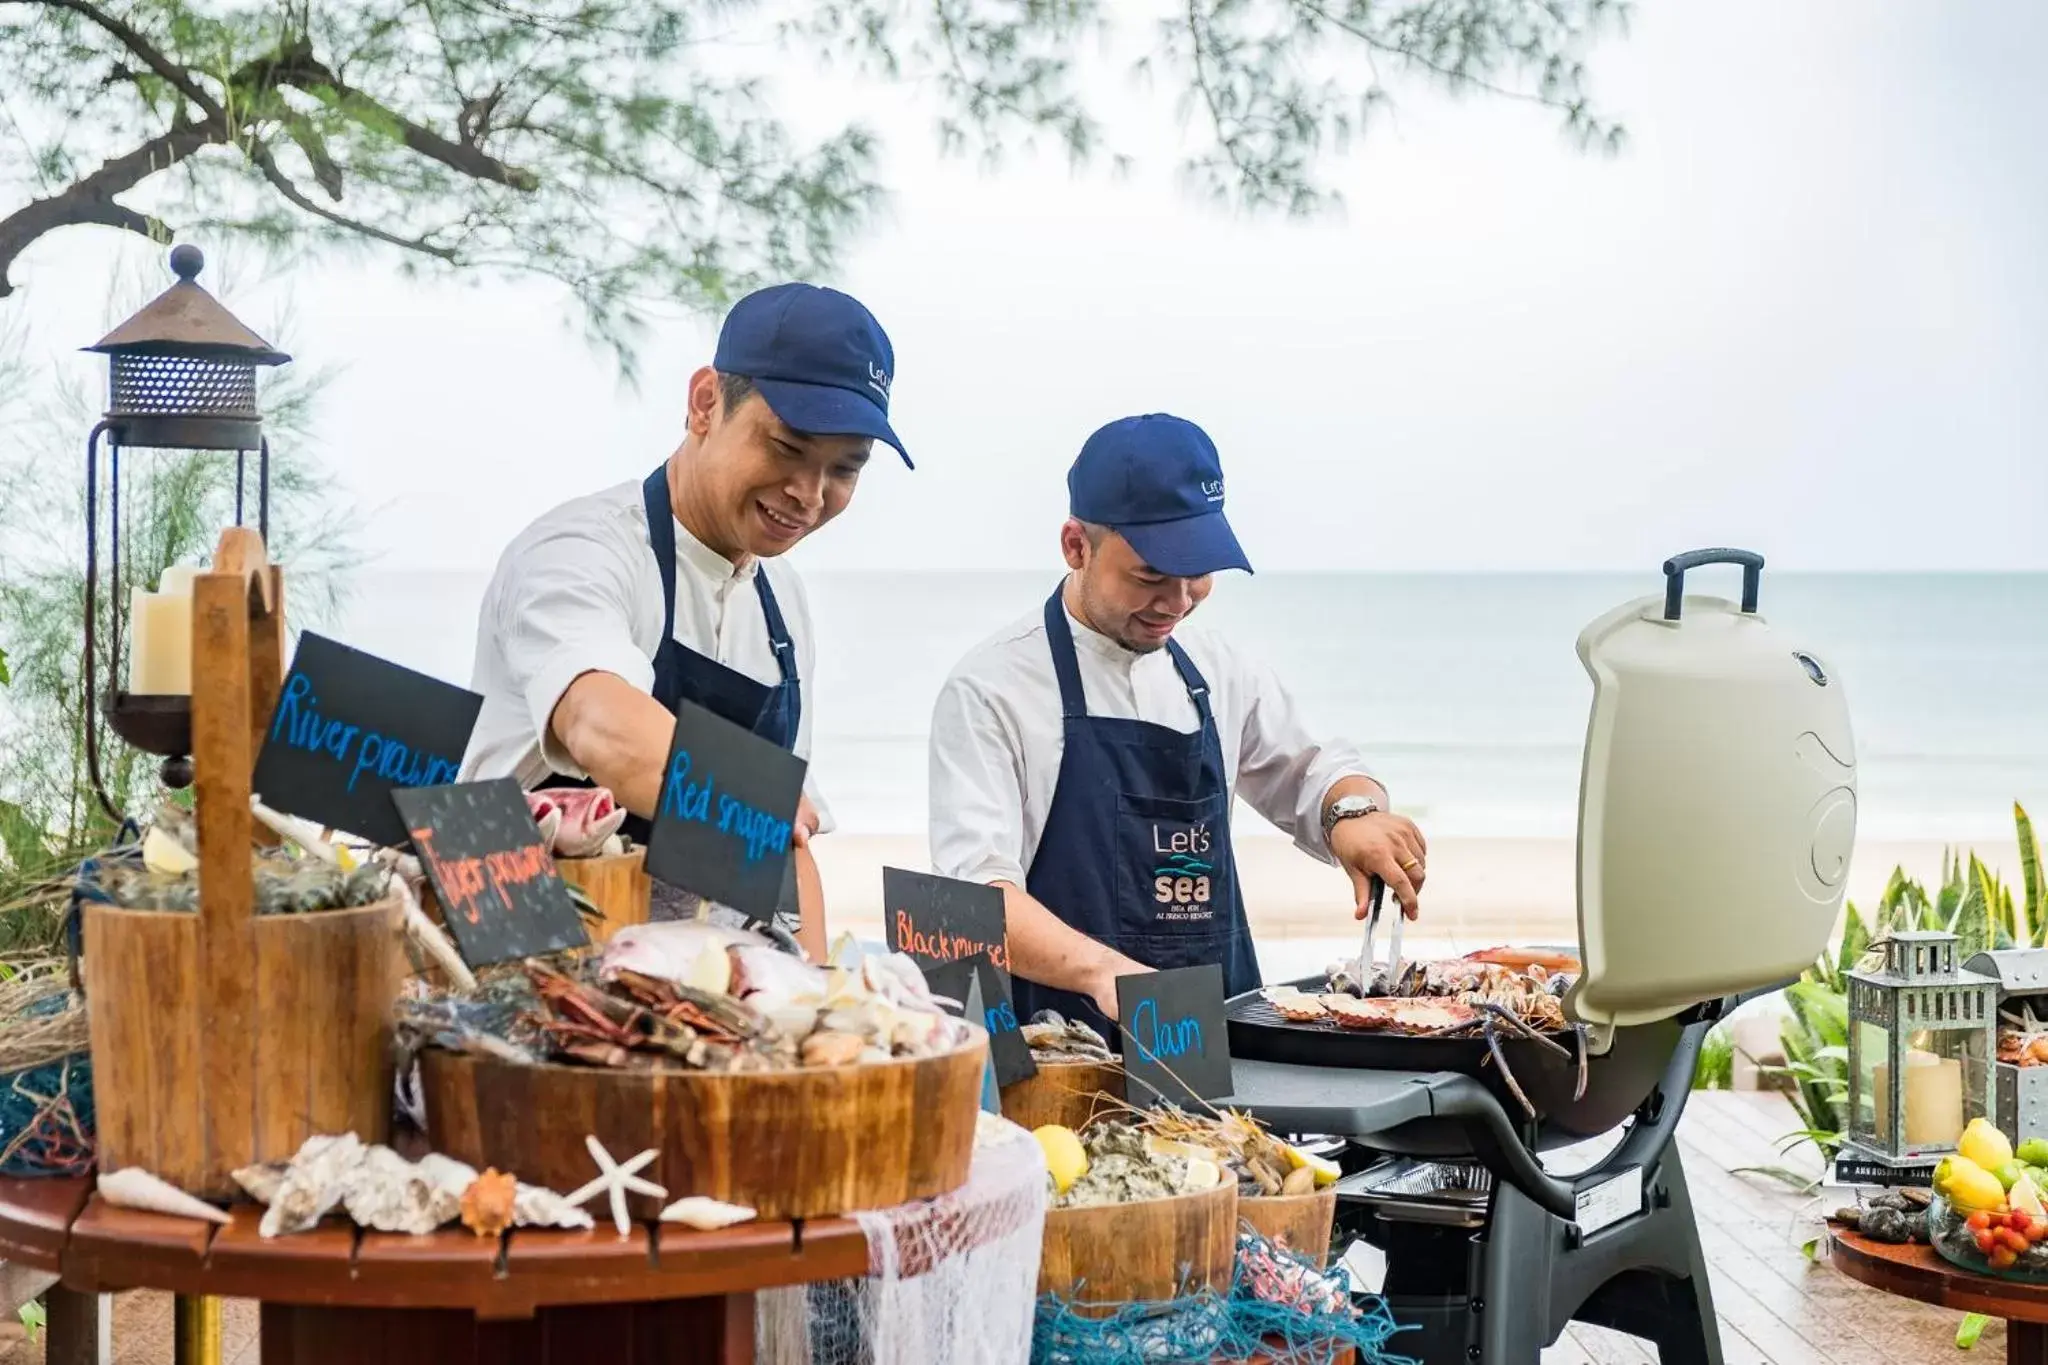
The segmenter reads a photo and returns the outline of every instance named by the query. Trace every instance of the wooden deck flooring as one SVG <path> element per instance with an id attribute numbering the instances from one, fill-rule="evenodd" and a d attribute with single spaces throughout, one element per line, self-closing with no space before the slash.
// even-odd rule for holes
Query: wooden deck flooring
<path id="1" fill-rule="evenodd" d="M 1784 1099 L 1773 1094 L 1705 1092 L 1693 1096 L 1680 1130 L 1681 1147 L 1710 1266 L 1726 1365 L 1894 1365 L 1945 1360 L 1992 1362 L 2004 1359 L 2003 1326 L 1992 1323 L 1974 1350 L 1962 1354 L 1953 1346 L 1959 1315 L 1892 1297 L 1851 1282 L 1824 1264 L 1808 1262 L 1799 1245 L 1817 1232 L 1818 1205 L 1770 1179 L 1732 1173 L 1742 1167 L 1776 1163 L 1775 1140 L 1797 1124 Z M 170 1365 L 170 1296 L 149 1291 L 116 1295 L 113 1365 Z M 1655 1353 L 1633 1338 L 1597 1328 L 1577 1326 L 1543 1355 L 1544 1365 L 1652 1365 Z M 255 1305 L 234 1300 L 226 1306 L 224 1365 L 258 1365 Z M 41 1347 L 25 1343 L 11 1322 L 0 1329 L 0 1365 L 44 1365 Z M 1817 1169 L 1809 1148 L 1801 1164 Z"/>

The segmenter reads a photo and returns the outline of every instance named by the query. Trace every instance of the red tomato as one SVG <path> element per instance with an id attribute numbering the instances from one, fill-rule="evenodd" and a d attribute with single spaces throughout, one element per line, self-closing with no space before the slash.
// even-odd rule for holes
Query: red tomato
<path id="1" fill-rule="evenodd" d="M 2024 1232 L 2030 1220 L 2028 1215 L 2023 1211 L 2015 1209 L 2006 1214 L 2006 1224 L 2014 1230 Z"/>
<path id="2" fill-rule="evenodd" d="M 1986 1261 L 1993 1269 L 2002 1270 L 2011 1268 L 2016 1263 L 2016 1256 L 2009 1248 L 2001 1247 L 1989 1254 Z"/>
<path id="3" fill-rule="evenodd" d="M 2000 1244 L 2017 1254 L 2028 1249 L 2028 1243 L 2026 1238 L 2009 1227 L 1994 1229 L 1994 1235 Z"/>
<path id="4" fill-rule="evenodd" d="M 1990 1230 L 1986 1229 L 1978 1229 L 1973 1236 L 1980 1253 L 1988 1254 L 2000 1245 Z"/>
<path id="5" fill-rule="evenodd" d="M 1983 1230 L 1989 1226 L 1992 1215 L 1988 1211 L 1980 1210 L 1970 1214 L 1966 1221 L 1967 1227 L 1973 1231 Z"/>

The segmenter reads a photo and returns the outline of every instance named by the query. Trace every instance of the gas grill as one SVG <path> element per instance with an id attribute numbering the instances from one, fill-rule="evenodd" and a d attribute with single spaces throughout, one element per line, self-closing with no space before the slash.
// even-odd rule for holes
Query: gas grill
<path id="1" fill-rule="evenodd" d="M 1706 1030 L 1745 1000 L 1783 988 L 1820 953 L 1836 921 L 1855 826 L 1854 758 L 1842 687 L 1818 658 L 1787 640 L 1756 612 L 1762 558 L 1744 551 L 1705 550 L 1665 562 L 1665 593 L 1621 605 L 1582 631 L 1577 650 L 1594 683 L 1579 807 L 1579 977 L 1565 998 L 1566 1015 L 1585 1030 L 1588 1056 L 1582 1094 L 1577 1060 L 1503 1031 L 1497 1043 L 1536 1116 L 1509 1092 L 1485 1040 L 1468 1036 L 1389 1035 L 1284 1019 L 1258 991 L 1234 997 L 1227 1007 L 1235 1093 L 1227 1099 L 1285 1134 L 1345 1136 L 1337 1246 L 1358 1235 L 1387 1253 L 1383 1296 L 1403 1331 L 1392 1348 L 1430 1364 L 1532 1365 L 1573 1319 L 1611 1327 L 1655 1343 L 1664 1365 L 1720 1365 L 1718 1331 L 1683 1167 L 1673 1141 Z M 1684 573 L 1713 562 L 1743 566 L 1741 603 L 1683 594 Z M 1597 1138 L 1612 1144 L 1584 1170 L 1552 1172 L 1544 1162 Z"/>

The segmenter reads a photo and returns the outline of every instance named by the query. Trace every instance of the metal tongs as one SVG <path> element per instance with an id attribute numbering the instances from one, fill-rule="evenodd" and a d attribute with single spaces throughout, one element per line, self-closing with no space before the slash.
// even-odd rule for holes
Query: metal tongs
<path id="1" fill-rule="evenodd" d="M 1367 995 L 1384 994 L 1378 987 L 1379 977 L 1375 953 L 1375 938 L 1385 899 L 1385 884 L 1381 877 L 1374 875 L 1370 877 L 1369 899 L 1359 963 L 1360 987 Z M 1397 903 L 1385 976 L 1386 989 L 1390 991 L 1399 974 L 1405 918 Z"/>

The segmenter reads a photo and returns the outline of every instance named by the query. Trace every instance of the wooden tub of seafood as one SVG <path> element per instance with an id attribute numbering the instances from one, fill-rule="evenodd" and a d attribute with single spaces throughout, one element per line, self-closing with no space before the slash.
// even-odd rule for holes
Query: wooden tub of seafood
<path id="1" fill-rule="evenodd" d="M 1036 1074 L 1001 1089 L 1000 1108 L 1004 1117 L 1030 1131 L 1049 1124 L 1080 1131 L 1094 1121 L 1123 1108 L 1124 1074 L 1119 1057 L 1110 1050 L 1105 1039 L 1085 1022 L 1068 1020 L 1054 1011 L 1040 1010 L 1020 1028 L 1036 1068 Z"/>
<path id="2" fill-rule="evenodd" d="M 630 925 L 648 923 L 651 911 L 651 879 L 644 870 L 645 847 L 635 847 L 630 852 L 581 857 L 557 857 L 554 864 L 563 881 L 585 893 L 603 917 L 599 923 L 585 922 L 593 942 L 601 945 L 620 929 Z"/>
<path id="3" fill-rule="evenodd" d="M 1336 1193 L 1333 1186 L 1303 1194 L 1248 1197 L 1240 1196 L 1237 1206 L 1238 1217 L 1261 1235 L 1321 1267 L 1327 1262 L 1333 1230 Z"/>
<path id="4" fill-rule="evenodd" d="M 1037 1292 L 1060 1294 L 1086 1313 L 1093 1304 L 1105 1315 L 1121 1303 L 1165 1301 L 1206 1288 L 1227 1294 L 1232 1279 L 1236 1241 L 1238 1198 L 1235 1182 L 1224 1180 L 1205 1190 L 1131 1202 L 1048 1209 Z"/>
<path id="5" fill-rule="evenodd" d="M 478 1168 L 493 1167 L 547 1188 L 575 1189 L 594 1175 L 590 1138 L 621 1162 L 652 1152 L 640 1175 L 664 1192 L 628 1196 L 631 1216 L 654 1219 L 667 1202 L 696 1195 L 751 1209 L 762 1219 L 817 1217 L 895 1205 L 957 1190 L 969 1174 L 988 1044 L 984 1030 L 943 1012 L 908 957 L 862 954 L 848 937 L 824 968 L 791 956 L 757 935 L 694 920 L 622 929 L 600 959 L 573 964 L 566 971 L 529 961 L 532 998 L 520 1007 L 535 1035 L 462 1050 L 426 1046 L 418 1059 L 432 1149 Z"/>

